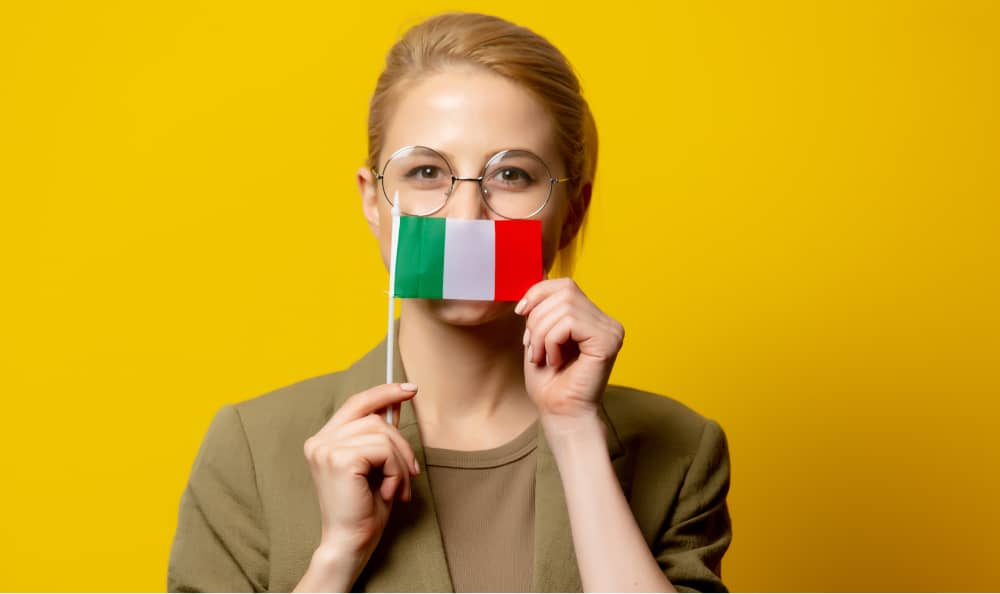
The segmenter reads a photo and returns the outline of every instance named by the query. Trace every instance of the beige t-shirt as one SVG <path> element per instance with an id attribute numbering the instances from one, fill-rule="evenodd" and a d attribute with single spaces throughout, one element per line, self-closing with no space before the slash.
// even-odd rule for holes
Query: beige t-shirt
<path id="1" fill-rule="evenodd" d="M 534 499 L 538 420 L 508 443 L 488 450 L 466 451 L 424 447 L 427 470 L 450 573 L 455 592 L 530 592 L 533 571 Z"/>

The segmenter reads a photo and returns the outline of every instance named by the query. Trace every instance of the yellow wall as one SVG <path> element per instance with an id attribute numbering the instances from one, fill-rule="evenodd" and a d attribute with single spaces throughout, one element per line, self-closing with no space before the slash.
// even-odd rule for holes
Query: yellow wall
<path id="1" fill-rule="evenodd" d="M 1000 486 L 998 248 L 998 11 L 996 2 L 675 2 L 578 7 L 578 3 L 511 0 L 502 14 L 546 34 L 577 66 L 598 121 L 602 142 L 598 191 L 577 277 L 590 298 L 624 323 L 628 337 L 612 380 L 671 395 L 721 422 L 731 440 L 734 537 L 723 575 L 735 590 L 955 590 L 1000 588 Z M 172 2 L 8 2 L 0 10 L 0 245 L 2 256 L 0 387 L 3 399 L 0 590 L 162 590 L 180 493 L 206 426 L 219 406 L 347 365 L 382 337 L 386 276 L 358 206 L 353 174 L 364 159 L 366 104 L 387 47 L 409 25 L 441 9 L 496 10 L 488 2 Z"/>

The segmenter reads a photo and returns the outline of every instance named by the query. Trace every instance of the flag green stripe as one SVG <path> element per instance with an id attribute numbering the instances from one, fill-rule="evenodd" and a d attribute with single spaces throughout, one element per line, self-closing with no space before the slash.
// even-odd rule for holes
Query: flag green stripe
<path id="1" fill-rule="evenodd" d="M 400 217 L 396 262 L 395 293 L 396 297 L 435 299 L 442 299 L 446 219 L 438 217 L 407 217 Z"/>

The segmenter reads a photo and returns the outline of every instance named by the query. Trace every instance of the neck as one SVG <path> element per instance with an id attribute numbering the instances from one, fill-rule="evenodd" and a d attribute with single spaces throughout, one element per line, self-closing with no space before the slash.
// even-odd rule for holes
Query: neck
<path id="1" fill-rule="evenodd" d="M 474 439 L 470 437 L 469 427 L 484 427 L 481 442 L 505 440 L 536 418 L 537 410 L 527 393 L 524 385 L 522 336 L 524 331 L 524 320 L 511 312 L 487 324 L 472 326 L 463 326 L 446 323 L 433 314 L 428 303 L 419 301 L 407 302 L 401 311 L 399 325 L 399 349 L 408 380 L 419 385 L 419 392 L 413 403 L 421 427 L 447 443 L 462 441 L 467 447 Z"/>

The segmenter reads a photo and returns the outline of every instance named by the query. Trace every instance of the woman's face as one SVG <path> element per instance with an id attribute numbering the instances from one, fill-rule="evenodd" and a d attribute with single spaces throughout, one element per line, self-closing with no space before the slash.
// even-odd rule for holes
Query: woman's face
<path id="1" fill-rule="evenodd" d="M 488 158 L 503 149 L 522 149 L 532 151 L 546 162 L 554 178 L 566 177 L 566 169 L 557 151 L 553 123 L 541 103 L 517 84 L 491 72 L 476 67 L 454 67 L 435 74 L 404 87 L 386 128 L 383 147 L 377 166 L 381 169 L 389 155 L 404 146 L 419 145 L 433 148 L 447 157 L 457 177 L 479 177 Z M 358 171 L 358 182 L 362 197 L 364 214 L 380 244 L 382 257 L 388 268 L 391 239 L 391 209 L 370 169 L 363 168 Z M 421 302 L 442 320 L 459 325 L 481 324 L 512 313 L 514 303 L 458 300 L 434 300 Z M 546 207 L 533 217 L 542 221 L 543 235 L 543 267 L 548 272 L 558 249 L 567 214 L 568 203 L 564 184 L 557 184 Z M 478 184 L 471 182 L 458 182 L 443 208 L 433 216 L 475 219 L 496 218 L 483 202 Z"/>

